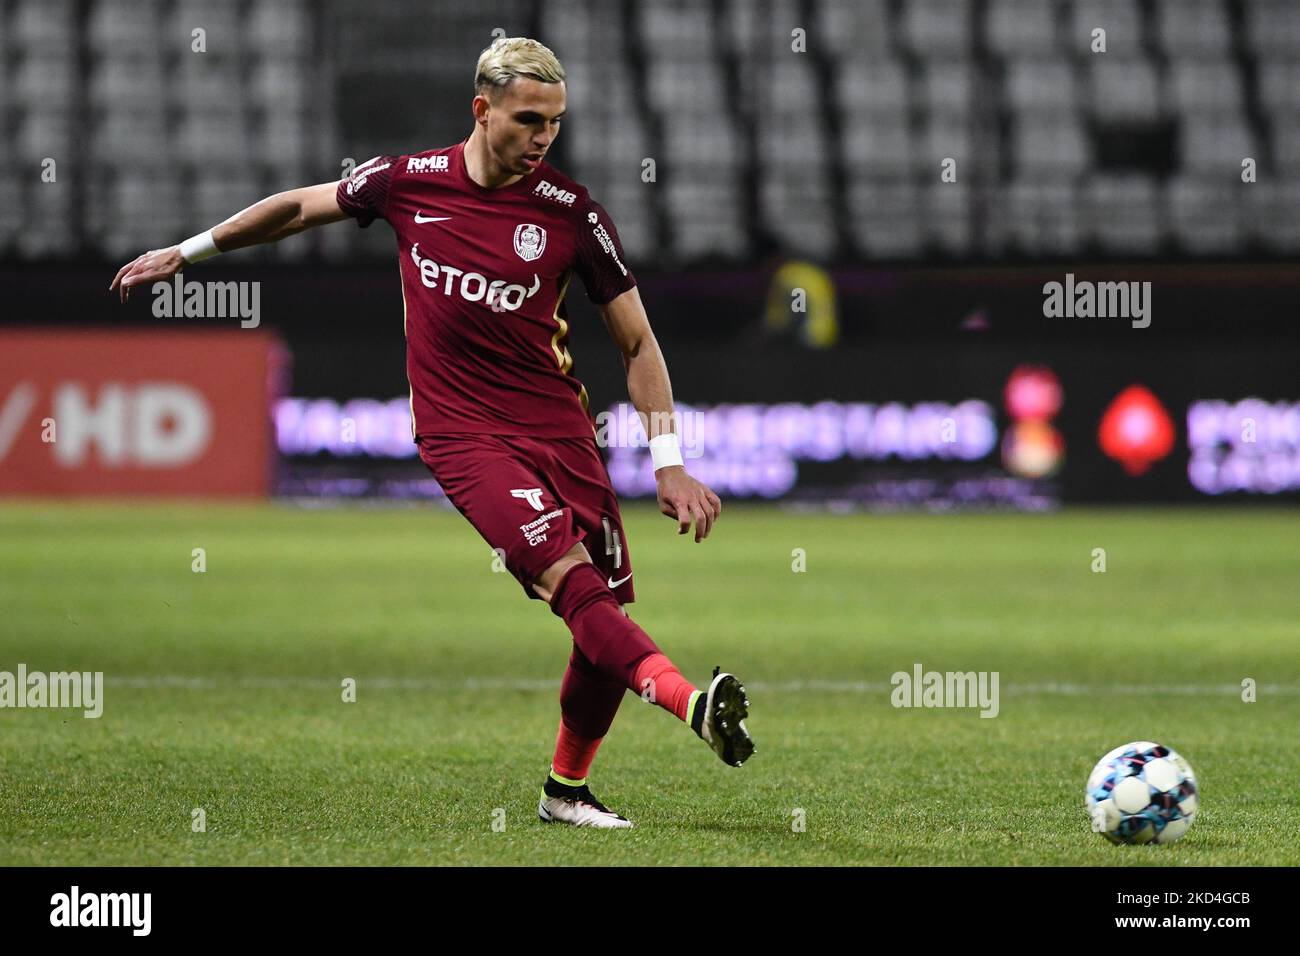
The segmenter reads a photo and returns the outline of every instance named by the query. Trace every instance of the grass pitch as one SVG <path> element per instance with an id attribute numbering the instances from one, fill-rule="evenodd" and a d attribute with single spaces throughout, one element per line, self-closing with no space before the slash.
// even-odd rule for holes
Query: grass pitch
<path id="1" fill-rule="evenodd" d="M 728 768 L 674 718 L 629 694 L 593 768 L 592 790 L 638 825 L 634 831 L 596 832 L 539 824 L 534 807 L 553 744 L 569 633 L 540 601 L 527 601 L 461 516 L 434 508 L 305 510 L 284 506 L 12 504 L 0 505 L 0 670 L 104 671 L 107 697 L 99 720 L 66 710 L 0 709 L 0 864 L 862 864 L 1297 865 L 1300 824 L 1300 514 L 1278 510 L 1069 511 L 1051 516 L 801 515 L 730 504 L 711 540 L 697 546 L 654 511 L 629 507 L 626 516 L 639 600 L 631 612 L 689 677 L 701 683 L 718 663 L 748 683 L 757 754 L 743 769 Z M 1199 775 L 1202 808 L 1190 833 L 1174 846 L 1113 847 L 1091 832 L 1082 805 L 1086 774 L 1105 751 L 1133 739 L 1156 739 L 1182 752 Z M 889 677 L 920 662 L 926 670 L 1000 672 L 1000 714 L 991 720 L 970 709 L 894 709 Z M 1243 678 L 1258 682 L 1258 701 L 1242 702 Z M 357 680 L 357 702 L 342 702 L 341 681 Z M 1093 548 L 1106 549 L 1106 573 L 1093 573 Z M 192 549 L 204 548 L 206 572 L 192 572 Z M 806 571 L 791 571 L 797 548 L 806 553 Z M 207 830 L 191 827 L 201 807 Z"/>

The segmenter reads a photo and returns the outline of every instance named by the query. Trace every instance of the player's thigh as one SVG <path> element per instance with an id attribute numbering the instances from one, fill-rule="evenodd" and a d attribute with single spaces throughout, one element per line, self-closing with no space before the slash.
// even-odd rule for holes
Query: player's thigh
<path id="1" fill-rule="evenodd" d="M 572 509 L 559 499 L 539 464 L 504 439 L 487 436 L 460 436 L 453 438 L 423 439 L 419 453 L 453 505 L 466 517 L 524 587 L 529 596 L 536 596 L 529 586 L 582 541 Z"/>
<path id="2" fill-rule="evenodd" d="M 548 445 L 553 462 L 549 473 L 561 498 L 573 511 L 575 523 L 582 534 L 592 562 L 606 578 L 618 601 L 625 604 L 634 601 L 631 558 L 618 501 L 594 439 L 559 439 Z"/>

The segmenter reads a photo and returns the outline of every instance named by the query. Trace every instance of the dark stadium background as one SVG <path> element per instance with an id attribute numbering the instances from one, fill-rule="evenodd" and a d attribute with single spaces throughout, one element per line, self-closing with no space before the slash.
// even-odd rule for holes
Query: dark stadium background
<path id="1" fill-rule="evenodd" d="M 976 461 L 853 459 L 798 464 L 797 480 L 777 496 L 870 505 L 1045 505 L 1060 500 L 1252 500 L 1300 490 L 1296 251 L 1300 245 L 1300 8 L 1277 0 L 748 0 L 629 2 L 330 3 L 114 0 L 0 1 L 0 253 L 5 327 L 194 327 L 243 334 L 231 318 L 155 319 L 143 294 L 123 308 L 105 289 L 117 267 L 143 250 L 184 239 L 273 191 L 340 177 L 346 162 L 454 143 L 469 133 L 472 62 L 495 34 L 534 36 L 551 45 L 568 70 L 568 116 L 549 160 L 591 188 L 612 214 L 668 361 L 679 403 L 988 402 L 996 421 L 998 445 Z M 260 250 L 246 250 L 188 269 L 186 279 L 261 282 L 261 326 L 287 344 L 292 370 L 279 386 L 288 397 L 392 400 L 405 394 L 401 308 L 391 232 L 343 223 Z M 429 493 L 420 462 L 351 452 L 273 456 L 270 494 L 379 494 L 382 476 L 414 481 L 406 493 Z M 1046 367 L 1063 389 L 1051 426 L 1065 445 L 1063 458 L 1027 471 L 1010 463 L 1005 385 L 1019 366 Z M 1176 447 L 1134 476 L 1100 450 L 1096 431 L 1107 405 L 1132 384 L 1147 386 L 1175 425 Z M 1219 467 L 1235 454 L 1238 470 L 1213 495 L 1189 481 L 1188 409 L 1192 402 L 1252 399 L 1274 407 L 1254 447 L 1224 441 L 1203 453 Z M 1043 283 L 1076 278 L 1152 283 L 1152 324 L 1139 330 L 1122 318 L 1045 318 Z M 568 294 L 576 368 L 599 411 L 626 399 L 619 360 L 578 284 Z M 881 479 L 937 481 L 919 502 L 878 490 Z M 1014 479 L 1017 491 L 953 495 L 953 481 Z M 8 491 L 40 493 L 45 465 L 39 464 Z M 7 386 L 28 362 L 10 345 L 4 365 Z M 736 455 L 762 456 L 772 443 L 761 437 Z M 194 26 L 205 29 L 206 53 L 191 50 Z M 1106 29 L 1106 52 L 1093 52 L 1095 27 Z M 56 182 L 41 181 L 45 159 L 56 160 Z M 955 183 L 941 179 L 943 160 L 955 159 Z M 807 312 L 790 305 L 805 283 Z M 721 491 L 747 497 L 743 481 Z"/>

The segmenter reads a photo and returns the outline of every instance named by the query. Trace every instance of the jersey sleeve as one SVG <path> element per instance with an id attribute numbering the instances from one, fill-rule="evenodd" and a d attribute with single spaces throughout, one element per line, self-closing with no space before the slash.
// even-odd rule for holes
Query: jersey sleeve
<path id="1" fill-rule="evenodd" d="M 374 158 L 354 168 L 350 176 L 339 182 L 336 193 L 336 200 L 341 210 L 356 219 L 359 227 L 368 227 L 376 218 L 387 218 L 386 213 L 390 187 L 394 172 L 397 170 L 400 157 L 383 155 Z"/>
<path id="2" fill-rule="evenodd" d="M 574 267 L 584 283 L 588 299 L 595 305 L 603 305 L 635 286 L 636 279 L 628 268 L 616 228 L 603 207 L 588 196 L 581 213 L 576 244 L 576 257 Z"/>

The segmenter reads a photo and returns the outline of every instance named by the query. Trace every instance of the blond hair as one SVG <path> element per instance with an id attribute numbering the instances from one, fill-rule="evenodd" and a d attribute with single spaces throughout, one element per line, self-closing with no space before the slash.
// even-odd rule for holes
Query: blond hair
<path id="1" fill-rule="evenodd" d="M 528 37 L 499 37 L 481 52 L 476 68 L 475 92 L 495 100 L 515 77 L 526 76 L 548 84 L 565 81 L 565 72 L 557 57 L 548 47 Z"/>

